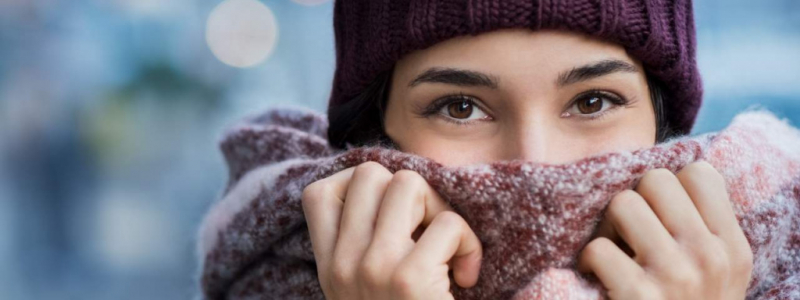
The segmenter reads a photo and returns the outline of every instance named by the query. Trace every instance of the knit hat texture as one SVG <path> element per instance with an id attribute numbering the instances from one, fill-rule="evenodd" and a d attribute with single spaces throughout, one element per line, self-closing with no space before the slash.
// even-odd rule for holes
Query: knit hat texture
<path id="1" fill-rule="evenodd" d="M 572 31 L 597 37 L 623 46 L 629 54 L 641 61 L 646 71 L 665 87 L 664 107 L 666 120 L 671 128 L 681 134 L 689 134 L 702 101 L 702 86 L 696 60 L 696 43 L 692 1 L 688 0 L 336 0 L 334 11 L 334 24 L 337 60 L 329 108 L 346 103 L 362 92 L 379 74 L 391 70 L 396 62 L 408 53 L 429 47 L 441 41 L 464 35 L 474 35 L 505 28 L 527 28 L 533 30 L 553 29 Z"/>

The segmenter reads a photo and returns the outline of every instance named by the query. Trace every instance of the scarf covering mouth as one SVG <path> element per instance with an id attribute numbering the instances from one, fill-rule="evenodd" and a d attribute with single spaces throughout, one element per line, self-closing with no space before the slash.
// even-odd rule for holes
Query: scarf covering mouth
<path id="1" fill-rule="evenodd" d="M 464 290 L 451 282 L 451 289 L 456 299 L 602 299 L 606 297 L 602 286 L 595 278 L 578 273 L 575 268 L 577 255 L 590 240 L 611 198 L 621 191 L 633 188 L 647 171 L 663 167 L 674 172 L 697 160 L 707 161 L 723 175 L 738 220 L 754 252 L 754 265 L 746 299 L 800 299 L 800 132 L 767 112 L 755 111 L 739 114 L 729 127 L 717 133 L 681 138 L 643 150 L 605 154 L 566 164 L 552 165 L 521 161 L 506 161 L 461 167 L 448 167 L 426 158 L 386 148 L 368 147 L 338 151 L 331 148 L 325 139 L 328 124 L 324 115 L 302 110 L 276 109 L 242 122 L 227 132 L 220 144 L 229 168 L 229 182 L 220 200 L 213 205 L 201 225 L 198 243 L 202 299 L 325 299 L 317 278 L 314 258 L 301 204 L 302 190 L 312 182 L 368 161 L 376 161 L 393 172 L 403 169 L 416 171 L 466 220 L 482 242 L 484 254 L 477 286 Z"/>

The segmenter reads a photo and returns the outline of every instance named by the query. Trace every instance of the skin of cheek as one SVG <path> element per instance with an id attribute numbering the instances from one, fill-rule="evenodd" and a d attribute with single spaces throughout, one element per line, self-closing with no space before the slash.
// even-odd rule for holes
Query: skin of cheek
<path id="1" fill-rule="evenodd" d="M 396 114 L 392 117 L 402 116 L 398 120 L 392 120 L 392 124 L 402 124 L 406 126 L 387 126 L 386 133 L 394 140 L 397 148 L 402 151 L 426 157 L 448 166 L 459 166 L 480 163 L 486 163 L 494 161 L 493 157 L 497 157 L 493 154 L 498 149 L 496 140 L 500 137 L 497 126 L 490 124 L 481 124 L 477 126 L 468 126 L 464 127 L 448 123 L 433 115 L 428 119 L 417 117 L 412 111 L 407 111 L 400 114 Z M 405 104 L 400 110 L 411 110 Z"/>
<path id="2" fill-rule="evenodd" d="M 629 83 L 616 83 L 616 86 L 635 87 L 620 93 L 626 96 L 632 102 L 627 105 L 616 108 L 607 115 L 595 121 L 581 122 L 567 122 L 567 127 L 560 132 L 565 158 L 559 162 L 568 162 L 583 158 L 612 152 L 631 151 L 654 146 L 656 142 L 656 124 L 655 114 L 646 81 L 642 81 L 635 84 Z M 608 86 L 615 86 L 612 81 Z"/>
<path id="3" fill-rule="evenodd" d="M 462 141 L 456 141 L 438 140 L 433 143 L 438 146 L 429 147 L 432 143 L 423 141 L 424 146 L 411 152 L 427 157 L 448 166 L 463 166 L 482 163 L 489 163 L 496 160 L 491 159 L 491 152 L 496 149 L 489 143 L 479 141 L 466 143 Z"/>
<path id="4" fill-rule="evenodd" d="M 579 141 L 575 141 L 576 146 L 575 149 L 580 149 L 581 152 L 571 153 L 571 158 L 565 161 L 567 162 L 573 160 L 612 152 L 629 151 L 650 147 L 655 145 L 655 122 L 654 118 L 638 118 L 633 115 L 642 114 L 636 111 L 627 111 L 625 118 L 628 120 L 623 120 L 616 123 L 595 133 L 591 133 L 584 136 Z M 652 122 L 642 122 L 645 120 L 652 120 Z M 628 110 L 633 110 L 633 108 L 625 108 Z"/>
<path id="5" fill-rule="evenodd" d="M 655 114 L 646 77 L 642 72 L 637 74 L 612 75 L 597 79 L 587 83 L 568 87 L 560 92 L 564 95 L 576 95 L 587 90 L 606 90 L 614 93 L 628 100 L 628 104 L 614 108 L 607 115 L 596 120 L 588 121 L 571 121 L 559 122 L 567 125 L 561 130 L 561 137 L 568 137 L 569 143 L 561 146 L 566 147 L 570 145 L 577 151 L 564 150 L 572 152 L 564 162 L 611 152 L 630 151 L 654 146 L 656 142 L 656 123 Z"/>

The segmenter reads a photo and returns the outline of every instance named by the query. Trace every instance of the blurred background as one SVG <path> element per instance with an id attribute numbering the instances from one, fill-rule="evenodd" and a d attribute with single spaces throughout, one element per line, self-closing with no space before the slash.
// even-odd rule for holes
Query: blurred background
<path id="1" fill-rule="evenodd" d="M 225 183 L 227 173 L 216 144 L 225 127 L 238 119 L 276 105 L 297 105 L 324 111 L 330 87 L 334 65 L 331 0 L 0 0 L 0 299 L 189 299 L 196 295 L 194 242 L 198 223 Z M 800 0 L 696 0 L 700 63 L 707 93 L 695 132 L 699 133 L 723 129 L 736 113 L 758 104 L 800 125 Z"/>

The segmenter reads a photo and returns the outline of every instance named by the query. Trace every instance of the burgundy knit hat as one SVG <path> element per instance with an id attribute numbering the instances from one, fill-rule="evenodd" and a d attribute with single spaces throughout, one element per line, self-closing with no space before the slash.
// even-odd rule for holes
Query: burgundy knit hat
<path id="1" fill-rule="evenodd" d="M 667 122 L 672 129 L 683 135 L 690 132 L 702 101 L 702 87 L 696 61 L 696 45 L 692 0 L 337 0 L 335 4 L 334 21 L 337 57 L 337 62 L 329 108 L 348 102 L 363 91 L 379 74 L 391 70 L 396 62 L 410 52 L 429 47 L 439 42 L 462 35 L 475 35 L 493 30 L 509 28 L 527 28 L 532 30 L 559 29 L 583 33 L 622 45 L 634 57 L 640 60 L 649 74 L 663 83 L 665 90 L 664 108 Z"/>

